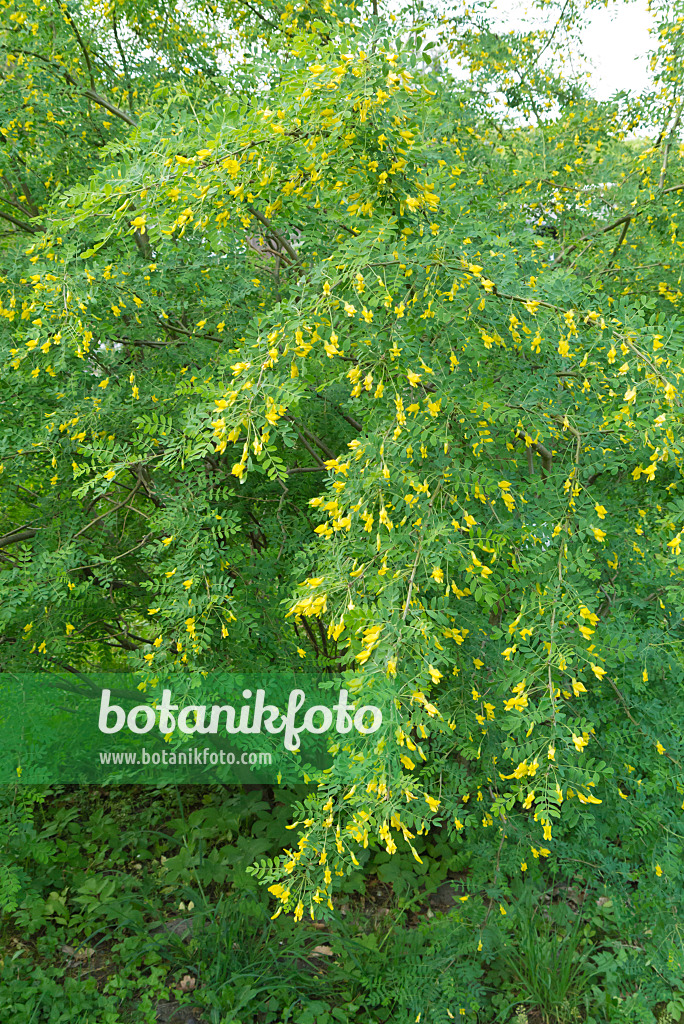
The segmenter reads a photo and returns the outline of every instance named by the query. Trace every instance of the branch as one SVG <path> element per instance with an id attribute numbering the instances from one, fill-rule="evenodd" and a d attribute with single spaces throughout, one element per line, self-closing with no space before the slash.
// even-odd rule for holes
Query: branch
<path id="1" fill-rule="evenodd" d="M 621 233 L 612 253 L 608 264 L 608 268 L 611 266 L 620 247 L 624 240 L 631 223 L 631 217 L 627 217 L 624 223 Z"/>
<path id="2" fill-rule="evenodd" d="M 136 484 L 125 500 L 112 506 L 112 508 L 108 509 L 103 513 L 92 520 L 74 535 L 73 541 L 83 534 L 93 525 L 97 523 L 113 512 L 117 511 L 127 505 L 129 499 L 133 497 L 142 484 L 140 476 Z"/>
<path id="3" fill-rule="evenodd" d="M 87 98 L 106 109 L 113 115 L 118 117 L 133 127 L 137 127 L 137 121 L 124 111 L 100 95 L 93 89 L 88 89 L 82 94 Z"/>
<path id="4" fill-rule="evenodd" d="M 19 202 L 16 202 L 3 196 L 0 196 L 0 202 L 4 203 L 23 214 L 29 207 L 25 204 L 22 206 Z M 6 189 L 16 196 L 16 191 L 11 183 L 7 178 L 3 176 L 2 180 L 5 185 Z M 36 217 L 38 213 L 34 205 L 33 208 L 33 212 L 29 211 L 32 217 Z M 25 194 L 28 190 L 25 186 L 22 185 L 25 197 L 29 202 L 29 197 Z"/>
<path id="5" fill-rule="evenodd" d="M 325 468 L 323 461 L 318 454 L 305 438 L 298 428 L 295 425 L 295 429 L 299 438 L 299 440 L 303 447 L 307 450 L 314 460 L 319 468 Z"/>
<path id="6" fill-rule="evenodd" d="M 284 236 L 280 235 L 274 228 L 271 222 L 265 216 L 260 213 L 252 206 L 248 204 L 247 208 L 252 214 L 277 240 L 291 257 L 295 263 L 299 262 L 299 257 L 294 249 Z"/>
<path id="7" fill-rule="evenodd" d="M 595 234 L 585 234 L 578 239 L 577 242 L 572 244 L 567 250 L 563 251 L 559 257 L 558 261 L 554 261 L 556 266 L 567 256 L 578 248 L 581 242 L 588 240 L 592 241 L 598 236 Z M 639 211 L 630 215 L 626 215 L 613 222 L 600 230 L 599 235 L 609 232 L 635 217 L 644 211 Z"/>
<path id="8" fill-rule="evenodd" d="M 665 178 L 667 170 L 669 155 L 672 139 L 680 124 L 682 115 L 682 108 L 680 107 L 664 148 L 662 164 L 659 179 L 659 188 L 663 188 Z"/>
<path id="9" fill-rule="evenodd" d="M 263 15 L 254 7 L 246 0 L 242 0 L 244 6 L 246 7 L 265 24 L 274 29 L 278 29 L 278 26 Z"/>
<path id="10" fill-rule="evenodd" d="M 30 528 L 19 528 L 0 537 L 0 548 L 16 543 L 33 538 L 38 533 L 38 529 L 28 527 Z"/>
<path id="11" fill-rule="evenodd" d="M 529 454 L 533 450 L 537 452 L 542 458 L 542 465 L 545 472 L 550 473 L 552 465 L 552 452 L 539 442 L 532 442 L 528 446 L 527 439 L 529 435 L 517 432 L 515 437 L 525 441 L 526 446 Z M 530 469 L 530 475 L 533 475 L 531 457 L 528 462 Z"/>
<path id="12" fill-rule="evenodd" d="M 80 88 L 78 83 L 64 66 L 51 60 L 36 52 L 7 47 L 0 45 L 0 49 L 8 53 L 18 53 L 25 54 L 41 61 L 57 74 L 63 76 L 68 85 L 76 89 Z M 137 122 L 125 112 L 95 91 L 94 86 L 94 81 L 92 81 L 92 88 L 84 90 L 82 94 L 88 99 L 105 108 L 113 115 L 119 117 L 131 126 L 137 126 Z"/>
<path id="13" fill-rule="evenodd" d="M 335 459 L 335 453 L 314 433 L 308 428 L 302 424 L 293 416 L 288 413 L 284 418 L 295 425 L 297 431 L 302 433 L 309 437 L 312 442 L 325 454 L 328 459 Z"/>
<path id="14" fill-rule="evenodd" d="M 64 672 L 66 672 L 80 680 L 88 689 L 87 691 L 70 685 L 57 679 L 55 684 L 47 683 L 52 689 L 56 688 L 77 694 L 83 696 L 92 696 L 97 699 L 101 696 L 102 688 L 97 684 L 92 682 L 88 676 L 69 665 L 65 665 L 52 656 L 44 655 L 44 659 L 53 664 Z M 113 696 L 125 699 L 132 699 L 135 695 L 135 691 L 132 692 L 122 689 L 110 687 L 110 691 Z"/>
<path id="15" fill-rule="evenodd" d="M 7 221 L 20 229 L 32 234 L 34 234 L 44 230 L 43 226 L 33 226 L 27 222 L 19 219 L 11 215 L 11 214 L 0 211 L 0 218 Z"/>
<path id="16" fill-rule="evenodd" d="M 122 61 L 122 64 L 127 85 L 128 102 L 132 114 L 133 110 L 132 84 L 128 67 L 124 51 L 119 37 L 115 11 L 113 9 L 112 14 L 113 31 L 117 48 Z"/>
<path id="17" fill-rule="evenodd" d="M 69 11 L 66 3 L 61 0 L 54 0 L 57 6 L 72 30 L 85 59 L 89 77 L 92 89 L 95 90 L 95 82 L 89 55 L 88 51 L 77 27 Z"/>
<path id="18" fill-rule="evenodd" d="M 412 590 L 421 550 L 420 546 L 419 544 L 416 554 L 410 578 L 402 616 L 402 620 L 405 621 L 406 619 L 409 607 Z"/>
<path id="19" fill-rule="evenodd" d="M 345 412 L 339 404 L 324 396 L 319 394 L 312 386 L 310 389 L 316 397 L 325 403 L 330 405 L 333 409 L 336 412 L 355 429 L 360 432 L 363 430 L 363 424 Z"/>
<path id="20" fill-rule="evenodd" d="M 156 323 L 168 333 L 177 333 L 192 338 L 197 338 L 203 340 L 210 340 L 223 343 L 225 339 L 209 334 L 199 334 L 196 332 L 190 331 L 168 321 L 158 318 Z"/>

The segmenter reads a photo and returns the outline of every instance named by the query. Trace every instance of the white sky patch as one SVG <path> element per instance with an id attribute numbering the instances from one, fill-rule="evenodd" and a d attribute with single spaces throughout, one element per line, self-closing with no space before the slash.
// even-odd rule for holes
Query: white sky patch
<path id="1" fill-rule="evenodd" d="M 619 3 L 608 9 L 594 12 L 583 35 L 585 51 L 595 70 L 590 80 L 591 89 L 599 99 L 607 99 L 616 91 L 625 89 L 640 94 L 653 86 L 649 68 L 648 51 L 657 45 L 657 31 L 654 16 L 648 12 L 646 2 L 639 0 L 634 3 Z"/>
<path id="2" fill-rule="evenodd" d="M 588 81 L 590 89 L 599 100 L 606 100 L 617 91 L 628 90 L 637 94 L 649 89 L 651 82 L 648 63 L 648 52 L 657 44 L 657 35 L 651 35 L 649 30 L 655 27 L 655 19 L 647 9 L 647 0 L 635 0 L 629 3 L 618 0 L 607 8 L 587 13 L 585 26 L 581 34 L 582 44 L 568 49 L 567 66 L 570 73 L 592 72 Z M 543 26 L 544 22 L 552 29 L 555 20 L 547 20 L 536 13 L 532 16 L 527 5 L 519 0 L 496 0 L 491 9 L 501 14 L 498 24 L 501 29 L 522 29 Z M 579 50 L 584 50 L 586 61 L 581 59 Z"/>

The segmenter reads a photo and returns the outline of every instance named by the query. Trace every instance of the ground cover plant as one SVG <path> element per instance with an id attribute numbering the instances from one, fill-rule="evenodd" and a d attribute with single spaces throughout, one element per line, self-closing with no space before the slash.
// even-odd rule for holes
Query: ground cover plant
<path id="1" fill-rule="evenodd" d="M 149 699 L 170 683 L 189 702 L 199 673 L 310 670 L 384 710 L 387 728 L 377 740 L 332 745 L 333 763 L 296 786 L 86 789 L 22 784 L 20 764 L 2 797 L 3 1007 L 11 1020 L 156 1020 L 180 1010 L 213 1022 L 373 1020 L 678 1020 L 684 1008 L 682 898 L 682 463 L 681 16 L 679 4 L 657 4 L 651 91 L 598 102 L 564 57 L 592 4 L 539 5 L 527 31 L 500 31 L 487 4 L 387 9 L 331 2 L 154 4 L 3 0 L 0 30 L 0 378 L 0 671 L 69 675 L 83 687 L 99 671 L 133 673 Z"/>

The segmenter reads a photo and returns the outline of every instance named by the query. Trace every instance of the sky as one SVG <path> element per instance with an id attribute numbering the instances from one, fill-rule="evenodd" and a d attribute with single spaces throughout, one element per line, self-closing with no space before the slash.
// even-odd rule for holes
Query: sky
<path id="1" fill-rule="evenodd" d="M 609 8 L 594 12 L 589 25 L 584 34 L 584 46 L 594 65 L 590 84 L 598 99 L 606 99 L 618 89 L 631 89 L 639 93 L 650 86 L 647 52 L 657 39 L 649 35 L 649 29 L 654 26 L 654 17 L 648 12 L 645 0 L 638 0 L 628 4 L 620 1 Z"/>
<path id="2" fill-rule="evenodd" d="M 607 9 L 596 11 L 590 16 L 583 34 L 583 46 L 590 63 L 583 65 L 576 56 L 570 55 L 571 67 L 575 71 L 591 70 L 590 88 L 599 99 L 606 99 L 617 90 L 630 89 L 639 92 L 648 87 L 649 81 L 647 52 L 655 41 L 648 34 L 655 21 L 647 9 L 647 0 L 633 0 L 629 3 L 619 0 L 614 0 Z M 491 7 L 500 13 L 502 25 L 507 25 L 511 28 L 529 25 L 521 0 L 497 0 Z"/>

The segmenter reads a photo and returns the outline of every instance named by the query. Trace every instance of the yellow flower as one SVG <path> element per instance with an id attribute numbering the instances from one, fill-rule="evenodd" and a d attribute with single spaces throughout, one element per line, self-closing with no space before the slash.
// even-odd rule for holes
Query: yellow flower
<path id="1" fill-rule="evenodd" d="M 579 736 L 572 732 L 572 739 L 576 749 L 580 753 L 582 753 L 584 749 L 588 742 L 589 741 L 582 736 Z"/>
<path id="2" fill-rule="evenodd" d="M 585 605 L 581 605 L 579 609 L 579 613 L 582 618 L 590 622 L 592 626 L 596 626 L 599 621 L 599 617 L 594 613 Z"/>
<path id="3" fill-rule="evenodd" d="M 578 791 L 577 796 L 581 804 L 600 804 L 603 802 L 591 794 L 584 794 Z"/>
<path id="4" fill-rule="evenodd" d="M 604 519 L 606 515 L 606 510 L 604 506 L 596 502 L 595 506 L 595 510 L 597 514 L 600 519 Z"/>
<path id="5" fill-rule="evenodd" d="M 655 866 L 655 870 L 656 874 L 658 877 L 662 876 L 662 869 L 658 862 Z"/>
<path id="6" fill-rule="evenodd" d="M 596 527 L 590 527 L 593 533 L 596 540 L 600 542 L 604 541 L 606 536 L 606 532 Z"/>

